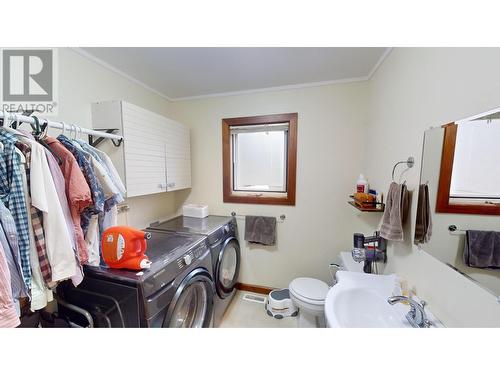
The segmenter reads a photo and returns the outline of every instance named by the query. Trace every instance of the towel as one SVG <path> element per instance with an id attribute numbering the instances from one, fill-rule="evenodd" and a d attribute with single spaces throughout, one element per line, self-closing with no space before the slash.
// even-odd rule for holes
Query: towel
<path id="1" fill-rule="evenodd" d="M 245 234 L 244 239 L 249 242 L 258 243 L 265 245 L 274 245 L 276 241 L 276 217 L 252 216 L 245 216 Z"/>
<path id="2" fill-rule="evenodd" d="M 416 219 L 416 224 L 414 242 L 416 244 L 420 244 L 429 242 L 432 234 L 432 213 L 430 207 L 430 203 L 428 185 L 423 183 L 419 188 L 418 202 L 417 206 Z"/>
<path id="3" fill-rule="evenodd" d="M 483 268 L 500 268 L 500 232 L 488 231 L 466 230 L 466 236 L 463 257 L 465 264 L 470 267 Z"/>
<path id="4" fill-rule="evenodd" d="M 399 184 L 392 182 L 388 191 L 386 205 L 380 230 L 380 236 L 388 240 L 402 242 L 404 238 L 403 229 L 403 225 L 406 219 L 409 203 L 409 198 L 406 184 Z"/>

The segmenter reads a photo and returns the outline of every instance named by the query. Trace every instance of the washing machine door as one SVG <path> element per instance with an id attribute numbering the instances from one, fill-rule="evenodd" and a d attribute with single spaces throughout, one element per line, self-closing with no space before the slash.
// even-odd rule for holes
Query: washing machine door
<path id="1" fill-rule="evenodd" d="M 232 236 L 225 241 L 218 255 L 215 277 L 216 289 L 218 294 L 221 298 L 225 298 L 230 295 L 233 291 L 237 282 L 239 272 L 241 256 L 239 243 L 237 239 Z"/>
<path id="2" fill-rule="evenodd" d="M 163 323 L 163 327 L 174 328 L 201 328 L 210 327 L 213 314 L 213 304 L 214 288 L 213 283 L 207 271 L 203 269 L 196 269 L 187 276 L 180 284 L 169 307 Z"/>

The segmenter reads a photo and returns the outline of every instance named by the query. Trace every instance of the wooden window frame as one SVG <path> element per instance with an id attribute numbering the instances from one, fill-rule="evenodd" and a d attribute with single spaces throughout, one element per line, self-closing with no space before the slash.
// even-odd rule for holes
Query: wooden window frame
<path id="1" fill-rule="evenodd" d="M 500 215 L 500 205 L 474 204 L 450 204 L 449 200 L 455 150 L 458 124 L 454 123 L 444 125 L 444 134 L 439 181 L 437 196 L 436 207 L 436 213 L 472 214 L 483 215 Z"/>
<path id="2" fill-rule="evenodd" d="M 259 204 L 282 205 L 295 205 L 296 193 L 297 133 L 297 127 L 298 113 L 288 113 L 286 114 L 280 114 L 248 117 L 230 118 L 222 120 L 222 136 L 223 158 L 223 201 L 226 203 L 242 203 Z M 280 123 L 289 123 L 287 142 L 287 161 L 286 196 L 281 197 L 267 196 L 260 196 L 257 193 L 239 194 L 233 194 L 232 183 L 231 141 L 230 126 L 247 126 L 269 124 L 277 124 Z"/>

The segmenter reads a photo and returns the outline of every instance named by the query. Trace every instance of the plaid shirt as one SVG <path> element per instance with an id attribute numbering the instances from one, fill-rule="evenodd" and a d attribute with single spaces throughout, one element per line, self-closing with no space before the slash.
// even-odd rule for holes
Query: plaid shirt
<path id="1" fill-rule="evenodd" d="M 45 235 L 43 229 L 43 213 L 29 202 L 30 204 L 30 212 L 35 243 L 36 250 L 42 276 L 47 286 L 52 285 L 52 273 L 46 250 Z M 26 159 L 26 175 L 27 185 L 30 186 L 31 147 L 18 141 L 15 146 L 22 151 Z"/>
<path id="2" fill-rule="evenodd" d="M 20 161 L 16 153 L 14 143 L 18 140 L 15 136 L 4 129 L 0 127 L 0 140 L 4 146 L 4 152 L 0 154 L 0 198 L 13 216 L 17 231 L 18 236 L 19 250 L 24 281 L 28 290 L 31 290 L 31 275 L 30 260 L 29 256 L 30 252 L 29 227 L 28 219 L 24 195 Z"/>
<path id="3" fill-rule="evenodd" d="M 63 135 L 59 135 L 57 138 L 61 143 L 65 147 L 73 154 L 81 170 L 84 175 L 89 186 L 92 194 L 93 206 L 86 208 L 81 217 L 81 227 L 85 235 L 86 233 L 92 216 L 99 213 L 104 212 L 105 196 L 103 189 L 93 171 L 92 166 L 85 156 L 84 153 L 77 149 L 68 138 Z"/>

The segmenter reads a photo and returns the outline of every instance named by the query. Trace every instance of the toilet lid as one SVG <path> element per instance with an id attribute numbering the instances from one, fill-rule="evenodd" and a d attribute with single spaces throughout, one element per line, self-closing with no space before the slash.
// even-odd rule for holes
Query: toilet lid
<path id="1" fill-rule="evenodd" d="M 324 282 L 320 280 L 311 278 L 297 278 L 290 283 L 289 287 L 294 293 L 309 299 L 312 300 L 320 301 L 325 299 L 329 289 L 328 285 Z"/>

